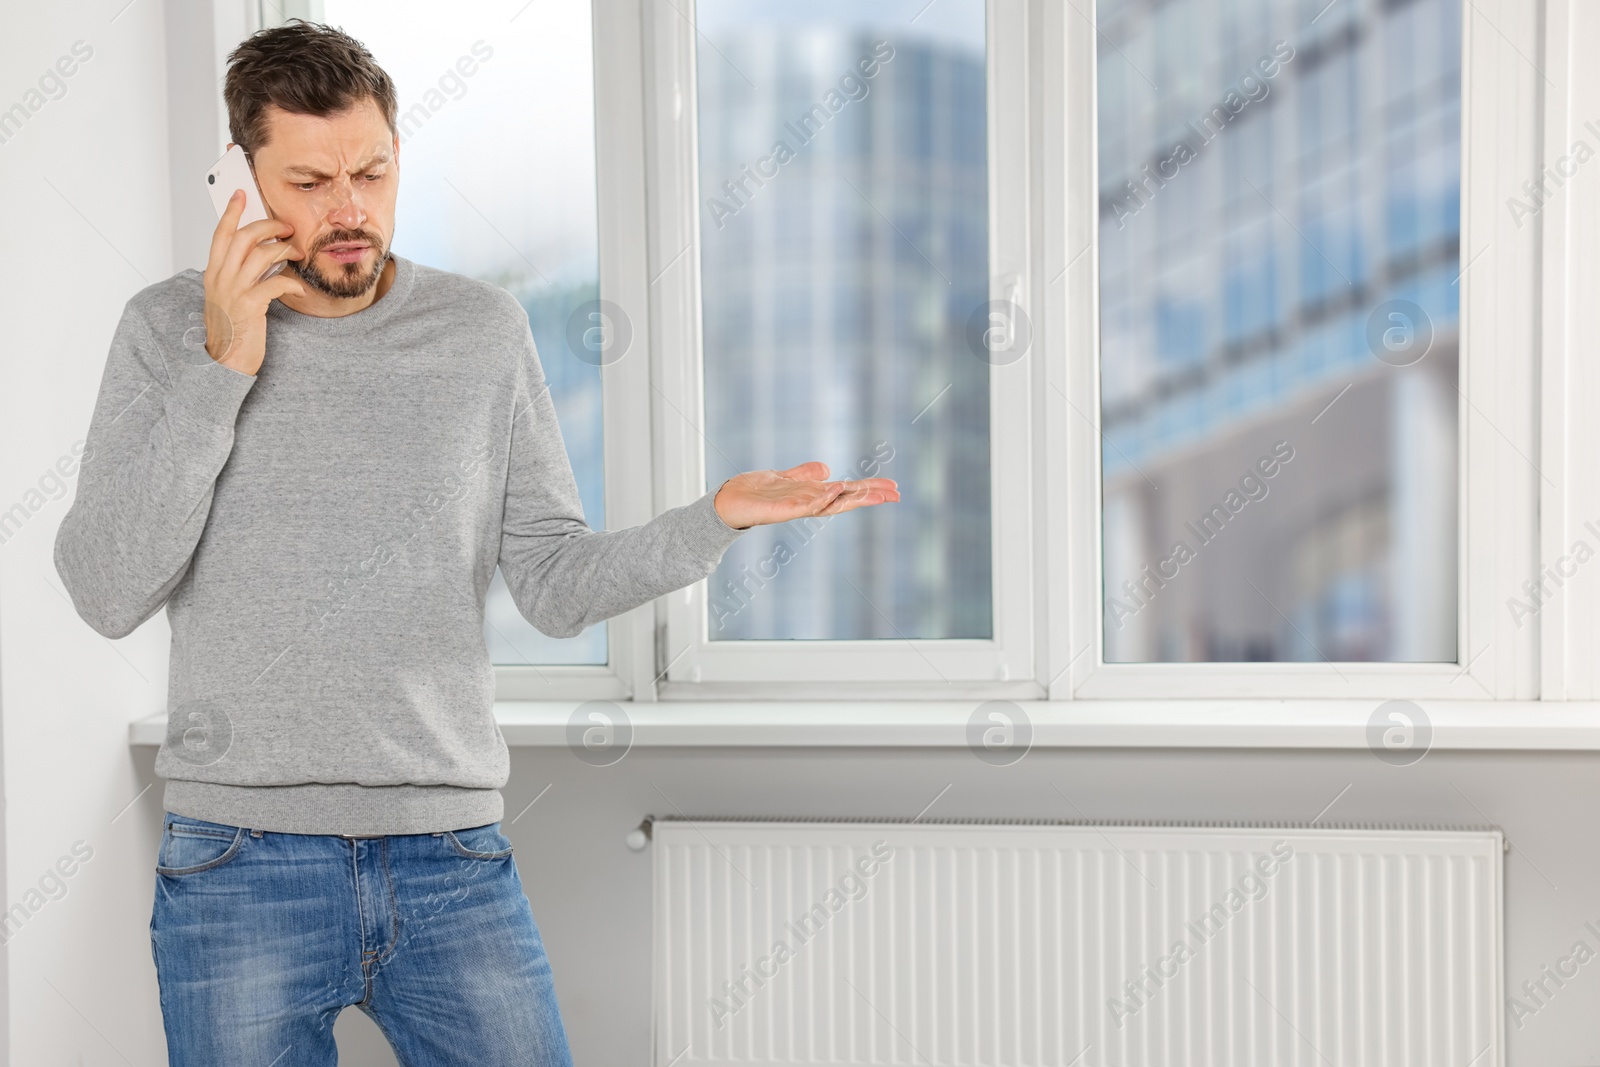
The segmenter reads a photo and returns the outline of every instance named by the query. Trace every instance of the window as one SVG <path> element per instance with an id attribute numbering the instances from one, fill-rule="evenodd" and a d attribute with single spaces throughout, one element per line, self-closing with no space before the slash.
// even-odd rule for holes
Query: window
<path id="1" fill-rule="evenodd" d="M 988 368 L 966 345 L 966 319 L 988 296 L 987 148 L 984 127 L 985 24 L 983 0 L 949 0 L 911 24 L 915 5 L 754 5 L 738 0 L 698 0 L 697 21 L 701 288 L 708 485 L 749 469 L 784 468 L 819 457 L 840 477 L 893 476 L 902 485 L 902 502 L 892 507 L 753 530 L 733 546 L 710 581 L 706 608 L 711 641 L 992 637 Z"/>
<path id="2" fill-rule="evenodd" d="M 584 341 L 604 325 L 598 319 L 599 278 L 590 0 L 548 0 L 510 20 L 455 12 L 441 24 L 437 4 L 420 0 L 324 0 L 324 18 L 362 41 L 397 82 L 403 176 L 393 243 L 394 252 L 417 261 L 498 284 L 517 296 L 527 313 L 590 526 L 602 529 L 606 523 L 600 357 Z M 486 600 L 485 640 L 496 665 L 606 664 L 608 628 L 598 624 L 571 640 L 546 638 L 522 618 L 498 570 Z"/>
<path id="3" fill-rule="evenodd" d="M 1101 129 L 1117 129 L 1099 164 L 1102 319 L 1102 428 L 1115 446 L 1102 454 L 1106 662 L 1370 661 L 1453 662 L 1456 658 L 1458 319 L 1460 243 L 1461 6 L 1446 0 L 1337 5 L 1311 24 L 1293 4 L 1265 5 L 1249 20 L 1215 17 L 1209 3 L 1101 2 L 1098 66 Z"/>
<path id="4" fill-rule="evenodd" d="M 1052 696 L 1507 699 L 1537 692 L 1536 639 L 1507 612 L 1506 598 L 1537 570 L 1533 500 L 1559 487 L 1538 468 L 1535 403 L 1536 244 L 1508 210 L 1503 195 L 1539 173 L 1533 141 L 1543 71 L 1528 59 L 1538 24 L 1514 5 L 1490 12 L 1446 0 L 1364 0 L 1246 5 L 1236 15 L 1195 1 L 1101 0 L 1097 19 L 1065 17 L 1067 243 L 1062 256 L 1098 254 L 1099 267 L 1068 274 L 1062 405 L 1050 422 L 1075 418 L 1069 438 L 1046 453 L 1071 471 L 1054 511 L 1065 514 L 1072 565 L 1050 592 L 1069 603 L 1071 639 L 1051 639 Z"/>
<path id="5" fill-rule="evenodd" d="M 662 324 L 663 351 L 699 352 L 699 367 L 665 372 L 658 414 L 673 502 L 686 502 L 741 471 L 823 460 L 841 478 L 882 474 L 898 480 L 902 501 L 883 508 L 753 530 L 735 545 L 705 585 L 668 600 L 663 692 L 683 683 L 709 693 L 780 681 L 798 693 L 848 680 L 859 690 L 959 695 L 980 684 L 1035 695 L 1026 499 L 1028 421 L 996 417 L 1027 408 L 1029 325 L 1018 311 L 1027 269 L 1022 220 L 1008 209 L 1026 167 L 1017 111 L 1002 104 L 1022 94 L 1021 79 L 995 76 L 994 57 L 1022 48 L 1021 24 L 1000 19 L 981 1 L 803 4 L 699 0 L 692 13 L 665 8 L 646 13 L 661 56 L 656 97 L 671 100 L 692 77 L 694 108 L 663 121 L 654 190 L 661 256 L 653 296 Z M 672 248 L 694 251 L 674 266 Z"/>

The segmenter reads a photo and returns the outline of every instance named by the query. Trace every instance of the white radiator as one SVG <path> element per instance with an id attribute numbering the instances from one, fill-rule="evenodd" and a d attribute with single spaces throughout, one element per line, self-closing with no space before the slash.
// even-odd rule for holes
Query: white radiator
<path id="1" fill-rule="evenodd" d="M 1042 1067 L 1326 1067 L 1503 1067 L 1502 838 L 1499 831 L 1209 828 L 1127 826 L 661 821 L 654 822 L 654 1062 L 657 1067 L 721 1064 Z"/>

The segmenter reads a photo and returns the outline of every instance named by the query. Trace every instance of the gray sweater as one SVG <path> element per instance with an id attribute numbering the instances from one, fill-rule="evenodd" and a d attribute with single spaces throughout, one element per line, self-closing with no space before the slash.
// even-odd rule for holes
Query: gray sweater
<path id="1" fill-rule="evenodd" d="M 524 309 L 503 289 L 396 257 L 392 287 L 368 308 L 341 318 L 321 318 L 270 305 L 265 360 L 254 377 L 215 363 L 204 350 L 202 274 L 190 268 L 130 299 L 113 339 L 88 434 L 77 494 L 56 535 L 55 565 L 81 617 L 108 638 L 127 635 L 166 604 L 171 630 L 167 735 L 155 761 L 168 811 L 215 822 L 293 833 L 425 833 L 500 820 L 509 753 L 493 717 L 494 676 L 483 634 L 484 601 L 498 562 L 520 612 L 546 635 L 566 636 L 707 576 L 739 534 L 716 515 L 712 493 L 634 528 L 600 533 L 588 529 Z"/>

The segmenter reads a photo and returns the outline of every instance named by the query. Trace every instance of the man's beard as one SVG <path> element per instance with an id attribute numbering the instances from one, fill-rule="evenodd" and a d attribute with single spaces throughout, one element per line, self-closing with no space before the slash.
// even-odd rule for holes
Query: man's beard
<path id="1" fill-rule="evenodd" d="M 287 260 L 289 265 L 309 287 L 328 296 L 338 298 L 357 298 L 365 295 L 375 287 L 391 255 L 388 248 L 364 232 L 341 231 L 328 235 L 304 261 Z M 332 272 L 325 272 L 318 266 L 316 257 L 322 250 L 331 245 L 357 241 L 365 242 L 379 251 L 369 269 L 359 262 L 350 264 L 336 264 Z"/>

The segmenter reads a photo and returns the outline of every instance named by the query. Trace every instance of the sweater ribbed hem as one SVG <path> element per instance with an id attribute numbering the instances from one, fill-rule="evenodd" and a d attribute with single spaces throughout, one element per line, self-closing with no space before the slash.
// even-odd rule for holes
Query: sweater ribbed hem
<path id="1" fill-rule="evenodd" d="M 266 831 L 303 834 L 349 834 L 353 835 L 429 833 L 469 828 L 496 822 L 503 818 L 504 806 L 500 790 L 418 785 L 366 786 L 351 783 L 250 787 L 172 779 L 167 781 L 163 800 L 166 811 L 196 819 Z"/>

